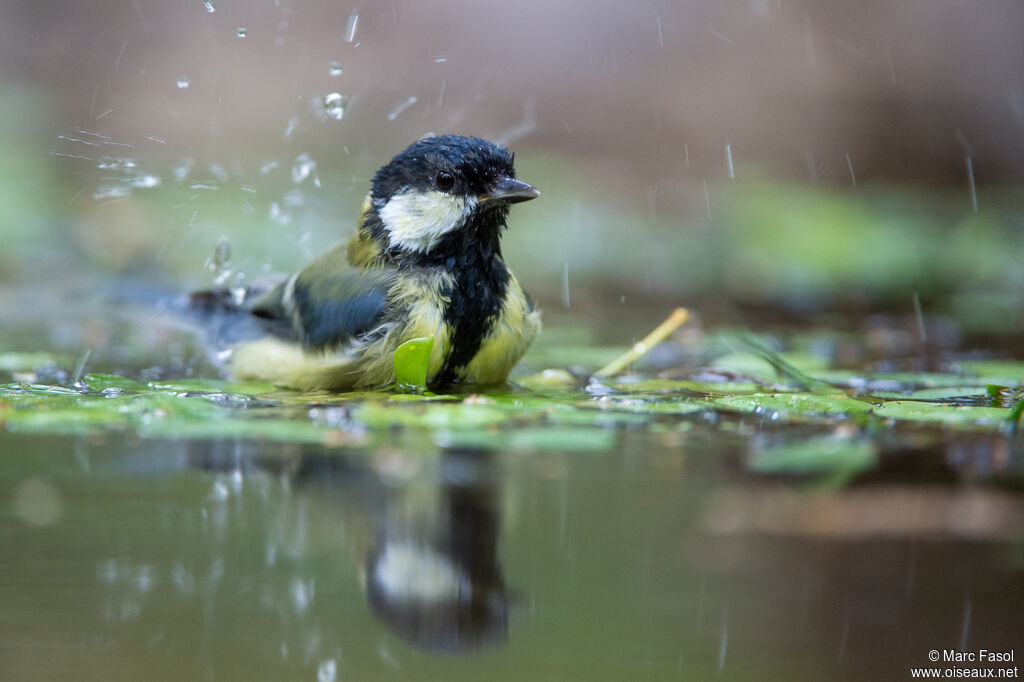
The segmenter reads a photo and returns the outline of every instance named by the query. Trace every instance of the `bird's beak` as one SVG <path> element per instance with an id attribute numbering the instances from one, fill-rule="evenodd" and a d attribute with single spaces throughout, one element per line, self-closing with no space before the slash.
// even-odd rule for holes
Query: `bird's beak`
<path id="1" fill-rule="evenodd" d="M 507 203 L 517 203 L 540 197 L 540 191 L 526 183 L 508 176 L 501 176 L 489 186 L 485 194 L 480 199 L 484 201 L 501 201 Z"/>

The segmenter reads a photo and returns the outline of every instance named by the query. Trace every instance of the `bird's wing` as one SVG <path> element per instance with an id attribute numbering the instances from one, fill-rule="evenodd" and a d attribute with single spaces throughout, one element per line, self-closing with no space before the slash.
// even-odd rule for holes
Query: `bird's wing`
<path id="1" fill-rule="evenodd" d="M 343 249 L 337 249 L 316 260 L 301 271 L 254 301 L 250 311 L 259 318 L 284 322 L 288 329 L 308 349 L 337 348 L 370 331 L 386 319 L 388 308 L 388 293 L 397 279 L 397 272 L 392 269 L 377 268 L 362 270 L 349 265 Z"/>

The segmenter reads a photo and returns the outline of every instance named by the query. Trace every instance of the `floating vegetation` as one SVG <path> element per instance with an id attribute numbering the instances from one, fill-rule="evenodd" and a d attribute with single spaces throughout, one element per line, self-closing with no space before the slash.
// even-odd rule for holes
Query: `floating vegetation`
<path id="1" fill-rule="evenodd" d="M 425 386 L 433 338 L 411 339 L 394 353 L 396 384 L 375 390 L 345 393 L 289 391 L 266 383 L 194 378 L 147 379 L 130 373 L 83 373 L 83 359 L 42 352 L 0 352 L 0 388 L 0 427 L 15 433 L 82 434 L 129 431 L 140 437 L 174 439 L 227 438 L 322 444 L 327 447 L 390 441 L 399 430 L 418 442 L 448 447 L 499 448 L 517 452 L 554 451 L 599 453 L 615 449 L 622 429 L 642 428 L 676 443 L 697 425 L 719 431 L 724 439 L 746 434 L 746 469 L 754 474 L 794 476 L 817 485 L 840 486 L 877 467 L 889 433 L 911 438 L 946 432 L 945 438 L 1005 438 L 1024 413 L 1024 362 L 985 360 L 949 362 L 947 372 L 874 372 L 837 368 L 823 355 L 772 350 L 773 341 L 738 335 L 703 335 L 704 361 L 651 371 L 647 356 L 679 344 L 673 337 L 689 315 L 681 308 L 631 350 L 579 345 L 572 335 L 554 333 L 523 360 L 528 372 L 507 385 L 474 392 L 434 395 Z M 214 251 L 215 261 L 227 262 L 227 246 Z"/>

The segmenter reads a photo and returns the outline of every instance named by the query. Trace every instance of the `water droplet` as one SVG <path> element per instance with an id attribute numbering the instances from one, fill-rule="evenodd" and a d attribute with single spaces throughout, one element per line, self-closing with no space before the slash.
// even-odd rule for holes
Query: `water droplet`
<path id="1" fill-rule="evenodd" d="M 290 138 L 299 124 L 299 118 L 294 116 L 289 119 L 286 128 L 284 132 L 284 139 Z"/>
<path id="2" fill-rule="evenodd" d="M 447 62 L 448 58 L 446 56 L 442 55 L 438 55 L 434 57 L 434 62 L 437 63 L 443 63 Z"/>
<path id="3" fill-rule="evenodd" d="M 302 153 L 297 156 L 292 168 L 292 177 L 294 182 L 298 184 L 315 172 L 316 168 L 316 163 L 308 153 Z"/>
<path id="4" fill-rule="evenodd" d="M 207 165 L 210 172 L 219 182 L 227 182 L 230 178 L 230 176 L 224 167 L 216 163 L 211 163 Z"/>
<path id="5" fill-rule="evenodd" d="M 325 113 L 331 118 L 335 120 L 342 120 L 344 117 L 347 101 L 344 96 L 336 92 L 332 92 L 325 96 L 324 101 L 324 105 Z"/>
<path id="6" fill-rule="evenodd" d="M 159 176 L 150 174 L 143 174 L 132 178 L 129 182 L 130 186 L 136 188 L 149 188 L 156 187 L 162 184 L 162 180 Z"/>
<path id="7" fill-rule="evenodd" d="M 281 164 L 276 160 L 272 160 L 265 163 L 260 169 L 260 173 L 264 175 L 276 168 Z"/>
<path id="8" fill-rule="evenodd" d="M 269 216 L 271 220 L 283 226 L 287 226 L 291 224 L 291 216 L 286 213 L 277 202 L 272 202 L 270 207 Z"/>
<path id="9" fill-rule="evenodd" d="M 206 261 L 206 267 L 211 270 L 215 270 L 221 268 L 230 261 L 231 251 L 230 242 L 225 238 L 221 238 L 215 246 L 213 251 Z"/>
<path id="10" fill-rule="evenodd" d="M 173 174 L 176 181 L 183 182 L 188 176 L 194 166 L 195 162 L 193 158 L 189 157 L 184 157 L 173 169 Z"/>
<path id="11" fill-rule="evenodd" d="M 347 43 L 352 43 L 354 40 L 358 25 L 359 17 L 359 8 L 355 7 L 351 12 L 346 25 L 344 38 Z"/>
<path id="12" fill-rule="evenodd" d="M 101 185 L 93 195 L 93 198 L 97 200 L 104 199 L 117 199 L 124 198 L 130 195 L 130 188 L 123 185 Z"/>
<path id="13" fill-rule="evenodd" d="M 120 170 L 134 168 L 138 165 L 134 160 L 129 158 L 107 157 L 101 157 L 97 162 L 97 168 L 107 170 L 116 169 Z"/>
<path id="14" fill-rule="evenodd" d="M 241 38 L 245 38 L 247 35 L 247 28 L 243 27 L 238 27 L 240 28 L 237 28 L 235 33 L 236 37 Z"/>
<path id="15" fill-rule="evenodd" d="M 178 89 L 187 89 L 190 84 L 190 79 L 185 76 L 180 76 L 176 83 Z"/>
<path id="16" fill-rule="evenodd" d="M 336 680 L 337 670 L 337 665 L 335 659 L 327 659 L 318 666 L 317 677 L 318 682 L 333 682 Z"/>
<path id="17" fill-rule="evenodd" d="M 203 5 L 207 13 L 213 13 L 217 10 L 212 0 L 204 0 Z"/>
<path id="18" fill-rule="evenodd" d="M 230 494 L 230 490 L 224 482 L 220 480 L 216 480 L 213 485 L 209 496 L 210 499 L 219 501 L 227 499 Z"/>
<path id="19" fill-rule="evenodd" d="M 389 121 L 393 121 L 400 115 L 410 107 L 415 104 L 419 99 L 415 96 L 411 96 L 397 105 L 387 117 Z"/>
<path id="20" fill-rule="evenodd" d="M 343 71 L 342 67 L 339 62 L 335 61 L 330 62 L 328 71 L 330 76 L 334 77 L 342 75 Z"/>
<path id="21" fill-rule="evenodd" d="M 204 264 L 207 270 L 214 274 L 214 282 L 219 285 L 226 281 L 231 274 L 230 266 L 231 251 L 230 242 L 225 238 L 221 238 L 215 246 L 211 255 L 207 257 Z"/>

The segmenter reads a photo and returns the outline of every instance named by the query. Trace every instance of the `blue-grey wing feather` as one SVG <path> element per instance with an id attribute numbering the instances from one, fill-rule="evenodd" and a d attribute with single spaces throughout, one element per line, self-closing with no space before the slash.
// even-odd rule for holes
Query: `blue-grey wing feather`
<path id="1" fill-rule="evenodd" d="M 388 293 L 395 281 L 396 273 L 389 271 L 361 271 L 349 266 L 326 268 L 318 262 L 299 273 L 293 280 L 283 283 L 256 301 L 252 308 L 253 314 L 268 320 L 290 321 L 289 329 L 309 350 L 340 347 L 361 336 L 369 333 L 386 319 L 388 311 Z"/>

